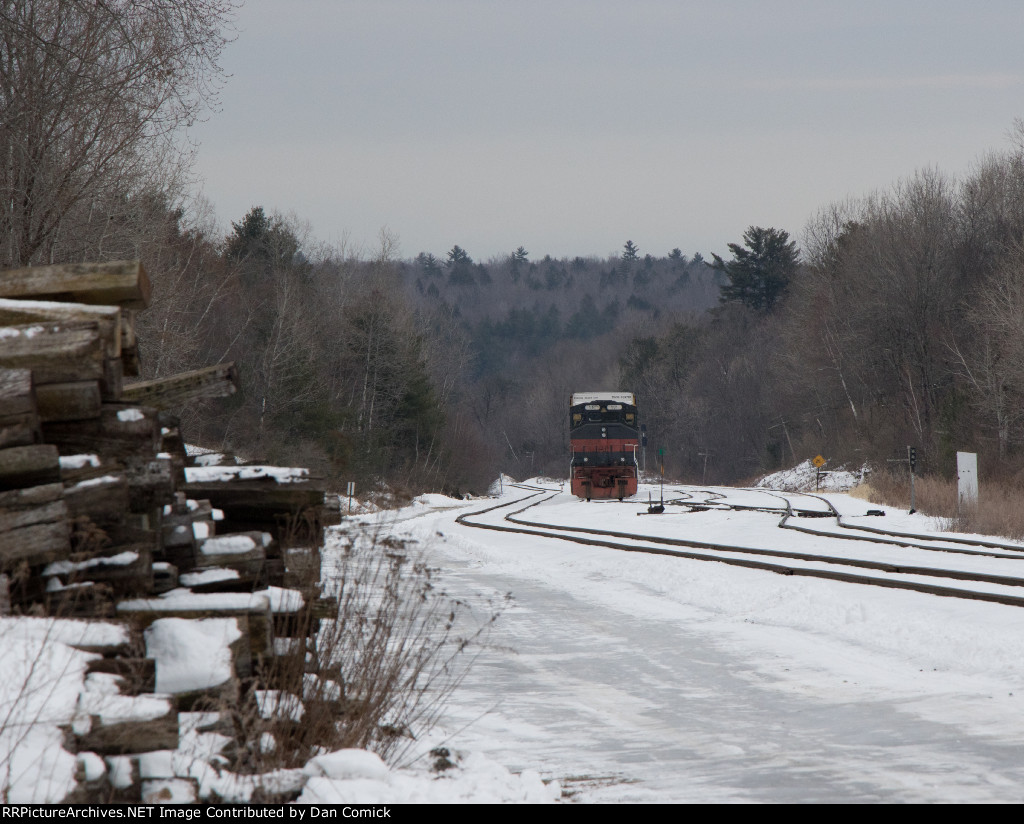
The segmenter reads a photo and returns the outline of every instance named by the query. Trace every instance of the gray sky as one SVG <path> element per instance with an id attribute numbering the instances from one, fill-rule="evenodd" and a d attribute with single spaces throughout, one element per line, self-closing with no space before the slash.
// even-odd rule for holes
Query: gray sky
<path id="1" fill-rule="evenodd" d="M 964 174 L 985 152 L 1008 148 L 1007 131 L 1024 112 L 1024 3 L 1019 0 L 897 0 L 828 2 L 817 0 L 247 0 L 238 15 L 239 36 L 223 56 L 230 78 L 221 96 L 222 108 L 192 132 L 199 146 L 197 171 L 222 223 L 239 220 L 254 205 L 300 216 L 321 240 L 373 247 L 383 225 L 398 235 L 404 258 L 425 250 L 441 256 L 456 243 L 481 262 L 522 245 L 535 257 L 614 254 L 631 238 L 645 254 L 726 252 L 749 225 L 774 226 L 799 237 L 808 218 L 826 204 L 887 187 L 921 167 L 935 166 L 954 176 Z"/>

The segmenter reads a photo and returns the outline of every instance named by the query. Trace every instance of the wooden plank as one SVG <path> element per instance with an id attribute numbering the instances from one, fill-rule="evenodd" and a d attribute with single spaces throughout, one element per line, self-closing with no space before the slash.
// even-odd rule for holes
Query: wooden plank
<path id="1" fill-rule="evenodd" d="M 88 516 L 92 522 L 100 526 L 122 523 L 130 507 L 128 485 L 124 474 L 118 474 L 82 480 L 68 486 L 63 495 L 70 517 Z"/>
<path id="2" fill-rule="evenodd" d="M 66 522 L 68 517 L 68 511 L 63 501 L 59 500 L 33 507 L 0 508 L 0 541 L 4 541 L 3 534 L 26 526 L 47 523 Z"/>
<path id="3" fill-rule="evenodd" d="M 146 596 L 150 594 L 153 580 L 151 548 L 146 544 L 130 544 L 117 546 L 104 550 L 105 555 L 78 562 L 62 560 L 49 564 L 42 573 L 44 577 L 57 577 L 65 584 L 88 582 L 104 584 L 116 597 L 137 596 Z"/>
<path id="4" fill-rule="evenodd" d="M 164 458 L 157 458 L 149 460 L 139 461 L 127 460 L 126 465 L 126 472 L 131 510 L 137 512 L 145 511 L 151 508 L 164 506 L 173 502 L 174 496 L 171 460 Z"/>
<path id="5" fill-rule="evenodd" d="M 86 669 L 87 673 L 100 673 L 116 675 L 123 680 L 120 686 L 121 694 L 136 695 L 155 692 L 155 659 L 149 658 L 127 657 L 129 658 L 103 658 L 90 660 L 87 664 Z"/>
<path id="6" fill-rule="evenodd" d="M 34 385 L 104 378 L 104 349 L 96 322 L 79 322 L 57 323 L 41 323 L 0 327 L 0 367 L 32 370 Z"/>
<path id="7" fill-rule="evenodd" d="M 21 488 L 0 492 L 0 507 L 11 509 L 22 507 L 32 507 L 48 503 L 60 499 L 64 490 L 64 485 L 58 482 L 33 487 Z"/>
<path id="8" fill-rule="evenodd" d="M 118 305 L 125 308 L 142 309 L 148 307 L 151 295 L 151 284 L 140 261 L 115 261 L 102 263 L 64 264 L 0 271 L 0 296 L 11 298 L 30 298 L 95 305 Z"/>
<path id="9" fill-rule="evenodd" d="M 41 441 L 40 421 L 38 416 L 36 395 L 31 371 L 27 369 L 12 369 L 0 368 L 0 449 L 37 443 Z"/>
<path id="10" fill-rule="evenodd" d="M 71 421 L 98 418 L 102 408 L 100 385 L 98 381 L 93 380 L 39 385 L 36 390 L 40 421 L 45 422 Z"/>
<path id="11" fill-rule="evenodd" d="M 38 414 L 19 416 L 10 416 L 0 419 L 0 450 L 12 447 L 36 444 L 42 440 Z"/>
<path id="12" fill-rule="evenodd" d="M 36 413 L 36 405 L 31 371 L 27 369 L 12 369 L 0 368 L 0 418 L 16 415 L 32 414 Z"/>
<path id="13" fill-rule="evenodd" d="M 135 310 L 122 309 L 121 337 L 122 343 L 121 356 L 124 377 L 138 377 L 141 373 L 141 365 L 135 329 Z"/>
<path id="14" fill-rule="evenodd" d="M 41 600 L 47 615 L 65 618 L 86 618 L 90 619 L 112 617 L 115 613 L 113 596 L 109 588 L 104 585 L 87 582 L 83 584 L 54 590 L 48 589 Z"/>
<path id="15" fill-rule="evenodd" d="M 0 298 L 0 326 L 27 325 L 42 322 L 69 323 L 74 322 L 95 322 L 101 338 L 104 342 L 107 357 L 120 359 L 122 340 L 122 310 L 116 306 L 95 306 L 77 303 L 63 303 L 52 301 L 19 300 Z M 4 273 L 0 271 L 0 290 L 2 292 Z"/>
<path id="16" fill-rule="evenodd" d="M 232 394 L 237 390 L 238 374 L 235 364 L 230 362 L 187 372 L 165 378 L 134 383 L 124 386 L 121 398 L 126 402 L 140 403 L 159 408 L 173 407 L 195 399 L 224 397 Z"/>
<path id="17" fill-rule="evenodd" d="M 47 563 L 66 557 L 71 551 L 69 526 L 67 522 L 55 522 L 28 526 L 6 532 L 0 542 L 0 567 L 8 569 L 20 561 L 27 561 L 33 565 Z"/>
<path id="18" fill-rule="evenodd" d="M 157 453 L 160 442 L 160 429 L 156 409 L 115 404 L 104 404 L 97 419 L 79 421 L 46 423 L 42 426 L 44 441 L 58 445 L 62 454 L 68 455 L 90 453 L 103 455 L 105 460 L 134 458 L 150 459 Z"/>
<path id="19" fill-rule="evenodd" d="M 57 448 L 49 443 L 15 447 L 0 451 L 0 490 L 6 490 L 52 483 L 60 481 L 60 469 Z"/>
<path id="20" fill-rule="evenodd" d="M 120 358 L 106 358 L 103 362 L 103 377 L 99 384 L 104 402 L 122 402 L 124 364 Z"/>
<path id="21" fill-rule="evenodd" d="M 121 313 L 121 332 L 122 346 L 128 348 L 136 348 L 138 344 L 135 326 L 136 322 L 137 312 L 132 309 L 122 308 Z"/>
<path id="22" fill-rule="evenodd" d="M 66 455 L 61 457 L 61 477 L 66 487 L 87 479 L 116 474 L 123 472 L 123 466 L 116 461 L 103 459 L 98 455 L 90 453 L 75 455 Z"/>
<path id="23" fill-rule="evenodd" d="M 93 716 L 90 731 L 78 737 L 78 747 L 80 752 L 94 752 L 103 756 L 120 755 L 128 755 L 161 750 L 177 750 L 179 743 L 178 715 L 176 709 L 169 707 L 168 714 L 151 720 L 131 720 L 103 725 L 100 716 Z"/>
<path id="24" fill-rule="evenodd" d="M 263 524 L 278 524 L 280 515 L 289 515 L 323 504 L 324 490 L 319 481 L 311 483 L 305 482 L 277 483 L 272 479 L 222 482 L 208 481 L 186 483 L 182 488 L 190 498 L 209 500 L 214 507 L 223 510 L 227 520 Z"/>

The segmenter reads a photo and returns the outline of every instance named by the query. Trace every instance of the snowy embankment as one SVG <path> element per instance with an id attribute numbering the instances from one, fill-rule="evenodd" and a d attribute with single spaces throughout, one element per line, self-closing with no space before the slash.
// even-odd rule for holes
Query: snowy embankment
<path id="1" fill-rule="evenodd" d="M 825 468 L 826 464 L 819 469 L 814 466 L 811 460 L 806 460 L 792 468 L 770 474 L 761 479 L 755 484 L 755 488 L 760 488 L 783 491 L 803 492 L 826 491 L 839 492 L 846 491 L 863 482 L 869 471 L 866 467 L 854 472 L 844 467 L 833 470 Z"/>
<path id="2" fill-rule="evenodd" d="M 226 720 L 215 712 L 179 712 L 177 749 L 103 757 L 86 749 L 74 755 L 64 748 L 66 728 L 81 736 L 118 729 L 118 725 L 175 718 L 174 695 L 227 683 L 234 676 L 231 645 L 241 636 L 235 618 L 157 618 L 144 633 L 146 657 L 155 661 L 156 693 L 123 695 L 121 679 L 113 674 L 89 671 L 90 662 L 100 659 L 103 651 L 130 642 L 125 626 L 114 622 L 24 617 L 0 617 L 0 769 L 0 798 L 9 803 L 58 803 L 77 793 L 76 800 L 96 800 L 111 789 L 127 788 L 141 778 L 144 803 L 192 801 L 197 790 L 201 800 L 245 803 L 260 794 L 298 793 L 298 803 L 543 802 L 559 797 L 558 784 L 544 783 L 534 771 L 515 774 L 481 754 L 463 754 L 444 747 L 445 758 L 431 757 L 431 739 L 423 738 L 408 768 L 392 769 L 375 754 L 360 749 L 321 754 L 299 769 L 282 769 L 250 775 L 231 772 L 222 751 L 234 741 L 220 732 Z M 297 592 L 272 588 L 258 593 L 196 594 L 182 588 L 148 600 L 121 602 L 120 609 L 178 610 L 189 607 L 201 612 L 206 601 L 243 610 L 255 600 L 276 611 L 296 608 Z M 286 710 L 301 718 L 302 698 L 267 691 L 256 696 L 265 712 Z M 249 742 L 255 748 L 273 747 L 273 740 Z"/>
<path id="3" fill-rule="evenodd" d="M 426 544 L 467 582 L 512 588 L 521 607 L 508 615 L 512 636 L 495 640 L 519 651 L 519 656 L 485 655 L 479 678 L 471 676 L 448 724 L 469 723 L 459 739 L 515 768 L 535 767 L 548 778 L 581 775 L 616 776 L 615 784 L 586 790 L 583 799 L 609 801 L 880 799 L 921 801 L 1012 800 L 1024 791 L 1024 765 L 1005 755 L 1024 739 L 1024 610 L 1015 607 L 729 567 L 711 562 L 643 555 L 506 533 L 483 532 L 455 524 L 449 511 L 396 524 Z M 699 536 L 704 523 L 730 529 L 733 542 L 789 541 L 801 536 L 778 529 L 779 515 L 763 512 L 698 512 L 646 517 L 647 488 L 632 506 L 584 504 L 563 493 L 529 513 L 530 519 L 566 519 L 558 512 L 577 512 L 576 522 L 590 528 L 675 530 L 681 537 Z M 910 533 L 936 533 L 935 519 L 883 507 L 886 517 L 865 519 Z M 842 493 L 823 493 L 848 519 L 863 516 L 868 505 Z M 851 554 L 856 543 L 820 536 L 818 550 L 833 555 Z M 773 707 L 760 727 L 745 717 L 760 706 Z"/>
<path id="4" fill-rule="evenodd" d="M 434 734 L 421 740 L 399 769 L 362 750 L 326 753 L 299 769 L 262 776 L 263 786 L 301 786 L 300 803 L 533 802 L 556 800 L 564 787 L 582 801 L 864 800 L 955 801 L 1017 800 L 1024 785 L 1024 765 L 1006 755 L 1024 739 L 1024 609 L 731 567 L 715 563 L 629 553 L 544 538 L 473 529 L 455 521 L 460 514 L 493 506 L 495 501 L 465 502 L 430 494 L 399 510 L 354 518 L 418 541 L 433 563 L 443 568 L 451 593 L 470 600 L 512 589 L 517 605 L 507 612 Z M 246 802 L 260 781 L 225 771 L 220 751 L 226 741 L 200 714 L 183 714 L 179 750 L 121 760 L 61 750 L 60 726 L 86 724 L 127 707 L 110 676 L 87 675 L 81 623 L 11 618 L 0 621 L 0 667 L 12 676 L 0 683 L 0 769 L 12 769 L 9 801 L 60 800 L 80 778 L 138 768 L 173 800 L 175 777 L 193 777 L 205 796 Z M 531 517 L 613 529 L 701 536 L 705 530 L 754 545 L 807 538 L 778 529 L 778 513 L 707 511 L 643 517 L 651 488 L 624 504 L 585 504 L 562 492 L 531 513 Z M 210 653 L 201 664 L 177 653 L 173 627 L 165 623 L 166 635 L 152 639 L 159 684 L 212 668 L 227 657 Z M 886 508 L 885 525 L 910 533 L 934 533 L 938 524 L 929 518 Z M 848 519 L 863 517 L 867 505 L 840 492 L 823 495 Z M 96 622 L 91 645 L 118 643 L 117 627 Z M 851 551 L 851 543 L 826 536 L 813 538 L 832 555 Z M 509 503 L 528 494 L 505 483 L 496 491 Z M 202 645 L 216 651 L 231 640 L 203 638 Z"/>

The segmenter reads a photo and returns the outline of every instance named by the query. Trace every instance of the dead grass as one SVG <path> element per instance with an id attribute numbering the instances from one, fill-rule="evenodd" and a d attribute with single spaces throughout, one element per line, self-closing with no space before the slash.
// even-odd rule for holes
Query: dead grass
<path id="1" fill-rule="evenodd" d="M 394 761 L 436 722 L 449 696 L 464 677 L 478 647 L 499 615 L 498 607 L 483 615 L 471 616 L 466 604 L 448 595 L 439 585 L 437 570 L 426 563 L 418 550 L 381 532 L 353 528 L 341 540 L 341 546 L 331 550 L 334 565 L 325 570 L 322 596 L 302 610 L 277 638 L 278 654 L 261 663 L 256 679 L 235 706 L 210 707 L 230 716 L 237 747 L 230 754 L 231 768 L 245 773 L 265 773 L 279 768 L 298 767 L 319 753 L 353 747 L 373 750 L 386 759 Z"/>
<path id="2" fill-rule="evenodd" d="M 1024 539 L 1024 489 L 1014 483 L 998 481 L 984 481 L 980 484 L 979 499 L 976 505 L 969 508 L 958 508 L 956 481 L 933 476 L 924 476 L 915 478 L 915 505 L 918 512 L 943 519 L 945 528 L 950 531 L 998 536 L 1019 540 Z M 851 490 L 849 495 L 877 504 L 909 509 L 910 503 L 909 477 L 905 474 L 896 475 L 886 472 L 877 472 L 871 475 L 871 480 Z"/>

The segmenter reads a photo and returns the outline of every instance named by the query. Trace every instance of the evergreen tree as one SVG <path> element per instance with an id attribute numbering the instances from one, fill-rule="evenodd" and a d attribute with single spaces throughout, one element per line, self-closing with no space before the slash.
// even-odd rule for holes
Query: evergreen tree
<path id="1" fill-rule="evenodd" d="M 226 256 L 228 260 L 246 265 L 249 270 L 269 270 L 287 268 L 300 260 L 300 242 L 294 231 L 279 217 L 267 217 L 262 207 L 256 206 L 249 211 L 240 223 L 232 223 L 232 233 L 227 237 Z"/>
<path id="2" fill-rule="evenodd" d="M 734 258 L 728 262 L 713 254 L 714 262 L 711 267 L 723 272 L 729 281 L 721 287 L 720 302 L 738 302 L 758 312 L 770 313 L 785 292 L 797 269 L 799 262 L 799 252 L 794 241 L 790 241 L 788 233 L 780 230 L 751 226 L 744 234 L 744 245 L 730 243 L 729 248 Z"/>
<path id="3" fill-rule="evenodd" d="M 451 285 L 457 285 L 461 286 L 476 285 L 477 281 L 473 274 L 473 261 L 466 251 L 456 244 L 447 254 L 447 266 L 449 270 L 449 276 L 448 280 Z"/>

